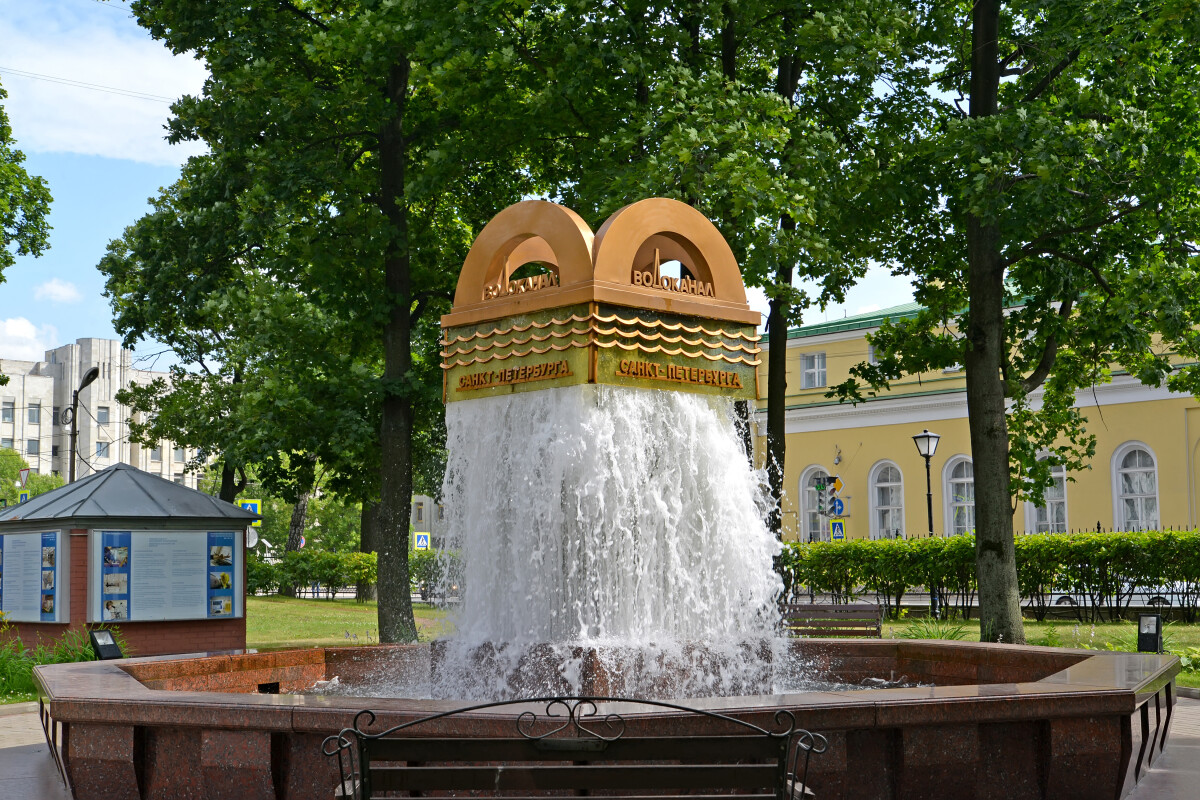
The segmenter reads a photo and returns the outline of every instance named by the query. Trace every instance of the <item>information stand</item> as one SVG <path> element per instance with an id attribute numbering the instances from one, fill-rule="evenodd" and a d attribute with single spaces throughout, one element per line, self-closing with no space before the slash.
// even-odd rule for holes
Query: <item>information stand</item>
<path id="1" fill-rule="evenodd" d="M 0 537 L 0 609 L 8 620 L 16 622 L 59 622 L 67 618 L 63 606 L 69 593 L 59 591 L 64 563 L 68 563 L 67 538 L 59 531 L 37 531 L 33 532 L 8 533 Z"/>
<path id="2" fill-rule="evenodd" d="M 89 569 L 91 574 L 88 615 L 90 622 L 108 622 L 199 619 L 241 617 L 244 613 L 242 606 L 242 531 L 125 531 L 97 530 L 90 538 Z"/>

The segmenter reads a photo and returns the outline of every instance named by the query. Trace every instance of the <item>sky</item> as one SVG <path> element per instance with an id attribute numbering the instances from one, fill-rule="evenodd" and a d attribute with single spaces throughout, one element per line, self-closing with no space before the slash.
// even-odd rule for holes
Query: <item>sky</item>
<path id="1" fill-rule="evenodd" d="M 174 181 L 187 157 L 203 152 L 202 144 L 169 145 L 164 137 L 171 99 L 200 92 L 206 73 L 203 64 L 186 55 L 175 56 L 141 29 L 120 0 L 0 0 L 0 83 L 9 94 L 4 104 L 18 149 L 26 155 L 25 169 L 47 180 L 52 195 L 50 247 L 41 258 L 19 257 L 0 285 L 0 359 L 42 360 L 46 350 L 86 337 L 117 338 L 107 298 L 103 296 L 103 277 L 96 268 L 109 243 L 149 209 L 148 200 Z M 806 312 L 804 322 L 818 322 L 912 301 L 910 282 L 874 268 L 865 280 L 849 292 L 845 304 Z M 134 347 L 143 367 L 164 366 L 154 356 L 161 348 L 151 341 Z M 767 302 L 761 290 L 748 291 L 752 307 L 766 314 Z"/>

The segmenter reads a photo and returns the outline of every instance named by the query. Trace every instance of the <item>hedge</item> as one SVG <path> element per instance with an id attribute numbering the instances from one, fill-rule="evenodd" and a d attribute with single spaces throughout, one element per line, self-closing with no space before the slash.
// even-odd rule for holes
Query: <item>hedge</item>
<path id="1" fill-rule="evenodd" d="M 1200 595 L 1200 531 L 1163 531 L 1021 535 L 1015 539 L 1019 589 L 1029 611 L 1040 621 L 1046 617 L 1054 595 L 1070 595 L 1078 602 L 1074 609 L 1080 620 L 1096 621 L 1121 618 L 1136 593 L 1145 592 L 1167 598 L 1189 623 L 1196 621 Z M 937 595 L 942 602 L 969 618 L 976 589 L 973 535 L 902 540 L 864 540 L 786 544 L 777 564 L 785 586 L 784 599 L 791 602 L 812 594 L 830 595 L 835 602 L 848 602 L 866 593 L 875 593 L 890 615 L 896 617 L 903 594 L 919 586 Z"/>
<path id="2" fill-rule="evenodd" d="M 253 594 L 275 594 L 288 585 L 295 590 L 317 583 L 332 597 L 343 587 L 375 584 L 377 580 L 377 554 L 356 552 L 326 552 L 302 549 L 285 553 L 280 561 L 268 562 L 252 554 L 247 563 L 247 590 Z M 429 550 L 410 552 L 410 580 L 413 590 L 422 592 L 424 598 L 440 580 L 448 563 L 452 569 L 458 562 L 455 554 Z"/>

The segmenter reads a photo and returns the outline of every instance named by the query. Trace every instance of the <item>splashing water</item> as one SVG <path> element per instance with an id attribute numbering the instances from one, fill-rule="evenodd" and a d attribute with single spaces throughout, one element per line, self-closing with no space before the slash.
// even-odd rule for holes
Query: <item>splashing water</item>
<path id="1" fill-rule="evenodd" d="M 782 586 L 771 564 L 780 547 L 763 522 L 764 495 L 762 475 L 751 468 L 735 430 L 732 401 L 676 392 L 585 385 L 451 403 L 447 409 L 449 462 L 443 492 L 448 524 L 448 547 L 461 553 L 458 567 L 446 580 L 462 587 L 454 638 L 435 649 L 435 696 L 489 697 L 556 688 L 578 689 L 594 652 L 608 683 L 632 693 L 677 696 L 769 691 L 773 683 L 770 664 L 783 662 L 774 601 Z"/>

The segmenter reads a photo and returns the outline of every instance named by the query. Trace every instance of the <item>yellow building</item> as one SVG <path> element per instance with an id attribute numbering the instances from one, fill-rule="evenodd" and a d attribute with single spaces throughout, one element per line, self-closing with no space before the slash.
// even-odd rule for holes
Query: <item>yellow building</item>
<path id="1" fill-rule="evenodd" d="M 907 377 L 894 383 L 890 390 L 855 406 L 825 397 L 829 387 L 848 379 L 850 367 L 873 358 L 866 337 L 884 321 L 913 315 L 920 307 L 908 304 L 791 330 L 787 340 L 787 389 L 784 533 L 786 540 L 829 540 L 831 513 L 821 514 L 815 487 L 840 476 L 846 538 L 886 538 L 927 534 L 926 466 L 911 437 L 927 429 L 942 436 L 930 466 L 935 533 L 964 533 L 974 528 L 973 483 L 964 372 L 957 368 Z M 1190 396 L 1144 386 L 1126 373 L 1115 373 L 1112 382 L 1078 394 L 1077 402 L 1098 442 L 1090 468 L 1058 480 L 1040 509 L 1023 502 L 1013 517 L 1016 532 L 1194 527 L 1200 514 L 1196 473 L 1200 456 L 1200 405 Z M 777 343 L 764 341 L 758 378 L 757 450 L 765 453 L 768 349 Z"/>

